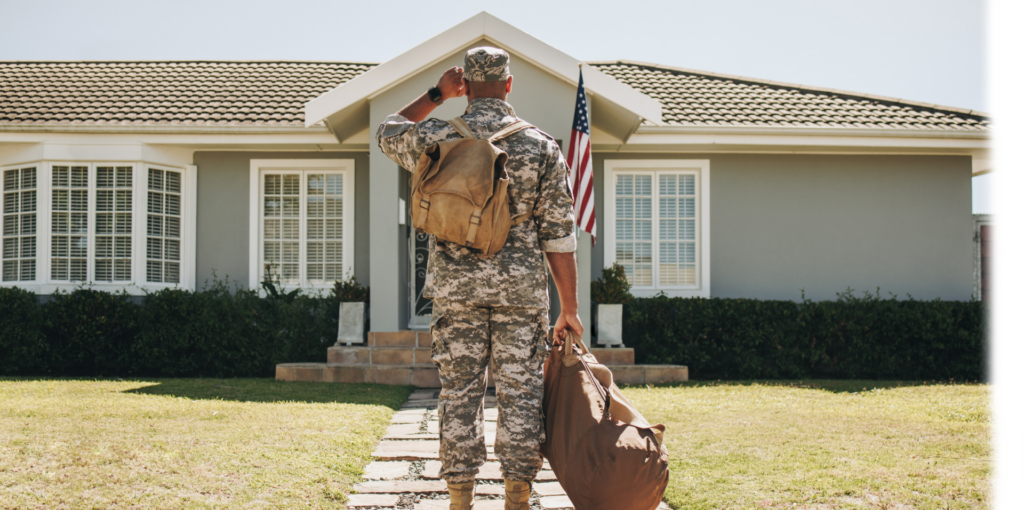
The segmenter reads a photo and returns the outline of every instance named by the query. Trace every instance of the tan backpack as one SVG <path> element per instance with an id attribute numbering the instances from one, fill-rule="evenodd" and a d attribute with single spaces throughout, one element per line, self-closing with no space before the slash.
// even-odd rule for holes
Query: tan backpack
<path id="1" fill-rule="evenodd" d="M 506 153 L 494 145 L 496 141 L 533 126 L 520 119 L 485 139 L 478 139 L 462 118 L 456 118 L 448 121 L 463 138 L 440 142 L 427 148 L 419 160 L 411 182 L 411 203 L 413 227 L 418 231 L 435 235 L 439 239 L 480 250 L 480 257 L 491 257 L 502 248 L 511 227 L 529 219 L 531 212 L 511 217 L 507 190 L 510 180 L 505 167 L 508 157 Z"/>

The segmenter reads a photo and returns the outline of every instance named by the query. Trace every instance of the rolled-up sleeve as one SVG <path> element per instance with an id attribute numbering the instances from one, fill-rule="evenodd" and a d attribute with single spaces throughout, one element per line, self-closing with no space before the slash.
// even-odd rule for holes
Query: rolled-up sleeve
<path id="1" fill-rule="evenodd" d="M 545 252 L 566 253 L 575 251 L 577 243 L 574 228 L 575 222 L 571 192 L 568 185 L 568 171 L 566 163 L 557 145 L 551 142 L 552 146 L 540 179 L 540 190 L 534 210 L 534 215 L 538 225 L 538 235 L 541 251 Z"/>

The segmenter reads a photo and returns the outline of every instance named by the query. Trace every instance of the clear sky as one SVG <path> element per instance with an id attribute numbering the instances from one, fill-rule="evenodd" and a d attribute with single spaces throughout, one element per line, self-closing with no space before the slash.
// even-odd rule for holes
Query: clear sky
<path id="1" fill-rule="evenodd" d="M 447 2 L 435 0 L 359 1 L 176 0 L 159 2 L 136 0 L 0 0 L 0 60 L 308 60 L 384 62 L 483 9 L 580 60 L 634 60 L 766 79 L 877 94 L 987 111 L 984 2 L 974 0 L 746 0 L 599 1 L 577 2 L 538 0 Z M 989 199 L 992 176 L 974 178 L 974 212 L 992 212 Z"/>

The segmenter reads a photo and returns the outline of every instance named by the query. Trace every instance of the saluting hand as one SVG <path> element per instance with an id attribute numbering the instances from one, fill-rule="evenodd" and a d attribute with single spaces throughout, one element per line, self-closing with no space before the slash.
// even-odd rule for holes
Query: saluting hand
<path id="1" fill-rule="evenodd" d="M 455 66 L 445 71 L 437 84 L 437 88 L 441 91 L 443 101 L 456 97 L 461 97 L 465 95 L 466 91 L 465 84 L 463 78 L 464 71 L 462 67 Z"/>

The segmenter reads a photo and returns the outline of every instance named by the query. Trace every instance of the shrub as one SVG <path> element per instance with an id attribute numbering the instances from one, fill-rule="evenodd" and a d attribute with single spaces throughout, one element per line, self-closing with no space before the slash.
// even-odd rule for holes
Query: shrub
<path id="1" fill-rule="evenodd" d="M 338 302 L 369 302 L 369 288 L 364 286 L 360 285 L 353 274 L 344 280 L 335 282 L 334 289 L 334 295 Z"/>
<path id="2" fill-rule="evenodd" d="M 43 317 L 41 308 L 37 303 L 37 296 L 33 293 L 17 287 L 0 287 L 0 375 L 10 375 L 29 372 L 42 373 L 41 361 L 47 358 L 50 345 L 42 329 Z"/>
<path id="3" fill-rule="evenodd" d="M 124 374 L 130 363 L 131 346 L 138 333 L 138 307 L 126 292 L 111 293 L 84 288 L 79 288 L 70 293 L 56 291 L 42 307 L 43 323 L 42 329 L 48 342 L 48 351 L 43 363 L 46 372 L 60 375 L 79 376 Z"/>
<path id="4" fill-rule="evenodd" d="M 289 299 L 261 298 L 256 291 L 228 288 L 226 281 L 215 281 L 211 287 L 199 292 L 176 289 L 164 289 L 141 298 L 86 289 L 54 294 L 45 304 L 39 305 L 35 294 L 16 288 L 0 288 L 0 370 L 6 375 L 188 377 L 271 377 L 277 363 L 308 361 L 326 362 L 326 350 L 336 339 L 338 312 L 336 300 L 330 297 L 295 295 Z"/>
<path id="5" fill-rule="evenodd" d="M 591 287 L 591 302 L 597 304 L 625 304 L 632 300 L 633 296 L 629 293 L 631 286 L 626 276 L 624 267 L 614 262 L 611 267 L 602 269 L 602 277 L 592 282 Z"/>
<path id="6" fill-rule="evenodd" d="M 626 345 L 635 348 L 637 363 L 678 364 L 687 365 L 693 379 L 738 379 L 803 378 L 814 376 L 845 378 L 945 379 L 976 380 L 983 378 L 984 309 L 981 302 L 930 301 L 883 299 L 876 294 L 859 297 L 849 291 L 839 294 L 836 301 L 801 302 L 711 298 L 670 298 L 663 296 L 633 300 L 624 307 L 624 338 Z"/>

